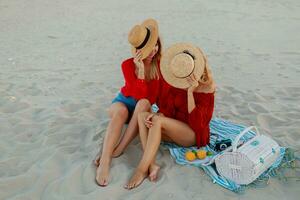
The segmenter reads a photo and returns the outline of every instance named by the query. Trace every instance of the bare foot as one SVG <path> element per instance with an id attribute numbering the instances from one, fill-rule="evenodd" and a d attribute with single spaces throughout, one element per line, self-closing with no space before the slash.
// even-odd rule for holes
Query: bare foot
<path id="1" fill-rule="evenodd" d="M 152 182 L 156 181 L 157 179 L 160 168 L 160 166 L 156 164 L 151 164 L 149 168 L 149 180 Z"/>
<path id="2" fill-rule="evenodd" d="M 124 187 L 129 190 L 130 190 L 139 186 L 147 176 L 147 172 L 143 172 L 137 169 L 134 174 L 130 180 Z"/>
<path id="3" fill-rule="evenodd" d="M 108 185 L 109 173 L 109 169 L 110 165 L 109 162 L 101 162 L 98 167 L 96 173 L 96 181 L 98 185 L 104 187 Z"/>

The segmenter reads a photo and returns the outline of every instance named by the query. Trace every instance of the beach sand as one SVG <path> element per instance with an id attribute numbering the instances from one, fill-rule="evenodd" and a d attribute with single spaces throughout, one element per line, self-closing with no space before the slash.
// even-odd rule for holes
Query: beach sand
<path id="1" fill-rule="evenodd" d="M 300 11 L 300 4 L 299 0 L 271 1 L 247 0 L 206 1 L 202 0 L 178 1 L 144 0 L 136 1 L 66 0 L 62 1 L 24 0 L 1 0 L 0 5 L 0 194 L 0 199 L 21 200 L 104 199 L 120 199 L 124 200 L 155 199 L 196 200 L 223 199 L 300 199 L 299 182 L 292 180 L 286 181 L 271 179 L 267 187 L 247 189 L 244 194 L 236 194 L 213 183 L 203 171 L 194 167 L 175 164 L 167 150 L 161 146 L 156 160 L 162 167 L 157 183 L 152 183 L 147 180 L 135 190 L 129 191 L 122 188 L 130 177 L 141 156 L 141 146 L 138 140 L 134 141 L 121 157 L 114 159 L 112 163 L 110 183 L 105 189 L 95 185 L 95 168 L 91 162 L 99 150 L 108 122 L 106 111 L 111 101 L 123 83 L 120 65 L 123 60 L 131 56 L 126 34 L 133 25 L 151 17 L 158 20 L 163 46 L 167 47 L 177 42 L 190 42 L 202 48 L 207 55 L 217 84 L 216 103 L 214 116 L 246 125 L 256 125 L 262 133 L 270 135 L 282 145 L 299 149 L 300 145 Z"/>

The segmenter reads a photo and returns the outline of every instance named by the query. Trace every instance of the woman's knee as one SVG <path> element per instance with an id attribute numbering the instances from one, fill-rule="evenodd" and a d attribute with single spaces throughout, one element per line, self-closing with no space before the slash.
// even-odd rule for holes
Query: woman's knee
<path id="1" fill-rule="evenodd" d="M 129 113 L 128 109 L 124 106 L 119 108 L 118 108 L 114 116 L 117 117 L 127 118 Z"/>
<path id="2" fill-rule="evenodd" d="M 120 105 L 111 106 L 108 111 L 109 116 L 112 118 L 118 117 L 121 118 L 127 119 L 129 113 L 128 110 L 125 105 L 120 104 Z"/>
<path id="3" fill-rule="evenodd" d="M 149 100 L 145 99 L 140 99 L 137 103 L 135 109 L 135 111 L 141 112 L 142 111 L 147 111 L 151 108 L 151 104 L 150 104 Z"/>
<path id="4" fill-rule="evenodd" d="M 153 125 L 160 126 L 164 125 L 163 124 L 164 119 L 163 121 L 164 117 L 163 116 L 155 115 L 154 117 L 153 115 L 152 121 Z"/>

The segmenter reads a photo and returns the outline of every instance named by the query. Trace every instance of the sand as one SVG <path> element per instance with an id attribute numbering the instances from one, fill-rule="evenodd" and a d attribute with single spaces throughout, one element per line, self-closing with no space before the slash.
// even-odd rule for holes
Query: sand
<path id="1" fill-rule="evenodd" d="M 105 199 L 173 199 L 177 200 L 192 199 L 298 199 L 300 194 L 298 182 L 292 180 L 287 182 L 272 179 L 267 187 L 249 189 L 243 194 L 235 194 L 213 183 L 203 171 L 194 167 L 176 165 L 167 150 L 161 147 L 158 156 L 158 162 L 162 167 L 157 183 L 152 183 L 147 180 L 138 188 L 132 191 L 124 190 L 123 186 L 131 175 L 141 156 L 141 147 L 138 140 L 134 141 L 121 157 L 113 160 L 109 187 L 101 188 L 94 183 L 95 171 L 92 161 L 99 149 L 108 121 L 106 110 L 115 94 L 123 84 L 120 63 L 131 55 L 127 39 L 127 33 L 133 25 L 149 17 L 158 19 L 161 37 L 165 48 L 176 42 L 191 42 L 202 48 L 206 53 L 218 86 L 214 116 L 247 125 L 255 125 L 265 134 L 271 135 L 282 145 L 300 149 L 300 33 L 300 4 L 299 0 L 261 1 L 257 0 L 197 1 L 164 1 L 158 0 L 122 1 L 112 0 L 108 1 L 92 0 L 82 1 L 0 0 L 0 180 L 0 199 L 18 200 Z"/>

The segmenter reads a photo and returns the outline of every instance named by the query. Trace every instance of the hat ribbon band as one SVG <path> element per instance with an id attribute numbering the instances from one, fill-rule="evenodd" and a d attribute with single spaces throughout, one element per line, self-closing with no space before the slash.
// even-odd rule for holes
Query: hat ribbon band
<path id="1" fill-rule="evenodd" d="M 195 67 L 194 65 L 193 69 L 188 75 L 184 76 L 180 76 L 180 77 L 175 75 L 175 77 L 180 78 L 185 78 L 189 77 L 194 71 Z M 195 59 L 193 55 L 186 50 L 181 53 L 184 53 L 190 56 L 193 60 L 194 62 Z"/>
<path id="2" fill-rule="evenodd" d="M 148 41 L 150 37 L 150 31 L 146 26 L 147 33 L 145 38 L 143 42 L 142 41 L 142 45 L 141 43 L 137 48 L 136 46 L 136 49 L 140 49 L 144 47 Z"/>

